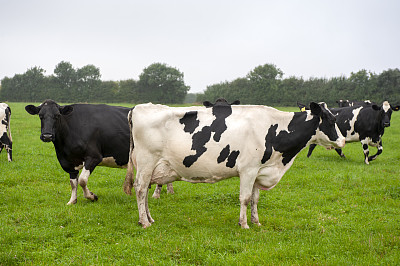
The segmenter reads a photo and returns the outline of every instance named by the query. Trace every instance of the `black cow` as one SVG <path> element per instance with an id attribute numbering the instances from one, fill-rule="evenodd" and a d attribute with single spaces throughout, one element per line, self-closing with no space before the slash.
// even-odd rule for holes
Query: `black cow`
<path id="1" fill-rule="evenodd" d="M 362 101 L 354 101 L 344 100 L 340 100 L 335 102 L 339 104 L 337 105 L 340 107 L 359 106 L 370 106 L 376 103 L 374 103 L 368 100 Z"/>
<path id="2" fill-rule="evenodd" d="M 12 139 L 11 135 L 10 122 L 11 110 L 9 106 L 5 103 L 0 103 L 0 152 L 5 148 L 7 152 L 8 157 L 8 161 L 11 162 L 12 160 Z"/>
<path id="3" fill-rule="evenodd" d="M 382 105 L 378 106 L 374 104 L 365 106 L 352 106 L 340 108 L 330 108 L 329 110 L 335 115 L 337 124 L 342 134 L 346 139 L 346 143 L 355 142 L 361 142 L 365 158 L 364 162 L 368 165 L 370 161 L 374 160 L 381 154 L 383 149 L 382 144 L 382 138 L 385 128 L 390 126 L 390 120 L 393 111 L 399 111 L 400 106 L 391 106 L 388 101 L 384 101 Z M 369 150 L 368 146 L 377 147 L 377 152 L 374 156 L 369 156 Z M 312 152 L 316 146 L 315 144 L 311 144 L 308 152 L 307 157 L 311 156 Z M 341 148 L 337 148 L 336 151 L 341 157 L 345 157 Z M 304 108 L 304 105 L 298 103 L 300 109 Z"/>
<path id="4" fill-rule="evenodd" d="M 129 144 L 130 134 L 127 117 L 130 108 L 103 105 L 77 104 L 61 106 L 52 100 L 47 100 L 37 107 L 33 105 L 27 105 L 25 108 L 28 113 L 32 115 L 39 115 L 41 122 L 41 132 L 40 139 L 44 142 L 53 142 L 58 160 L 61 166 L 65 172 L 69 173 L 72 192 L 68 205 L 77 203 L 77 188 L 78 182 L 83 189 L 85 198 L 95 201 L 99 198 L 87 188 L 87 183 L 90 175 L 98 165 L 103 166 L 122 168 L 126 168 L 128 163 L 130 142 Z M 78 175 L 80 168 L 82 171 L 78 179 Z"/>

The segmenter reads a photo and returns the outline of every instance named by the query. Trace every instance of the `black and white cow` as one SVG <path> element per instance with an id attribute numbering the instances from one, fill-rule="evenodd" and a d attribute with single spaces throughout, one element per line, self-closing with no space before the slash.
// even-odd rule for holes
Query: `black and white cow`
<path id="1" fill-rule="evenodd" d="M 12 160 L 12 140 L 10 124 L 11 110 L 9 106 L 5 103 L 0 103 L 0 152 L 5 148 L 7 152 L 8 157 L 8 161 L 11 162 Z"/>
<path id="2" fill-rule="evenodd" d="M 374 103 L 369 100 L 361 101 L 355 101 L 343 100 L 339 100 L 335 102 L 338 103 L 339 108 L 340 107 L 359 106 L 370 106 L 376 103 Z"/>
<path id="3" fill-rule="evenodd" d="M 346 143 L 357 142 L 361 142 L 364 154 L 364 161 L 367 165 L 371 161 L 376 159 L 383 151 L 382 138 L 385 128 L 390 126 L 390 120 L 393 111 L 399 111 L 400 106 L 391 106 L 388 101 L 384 101 L 382 105 L 378 106 L 374 104 L 363 106 L 358 105 L 340 108 L 330 108 L 330 111 L 335 115 L 337 124 L 342 134 L 346 139 Z M 369 146 L 377 147 L 377 152 L 374 156 L 369 156 Z M 307 157 L 310 157 L 316 146 L 316 144 L 310 145 Z M 346 157 L 341 149 L 337 147 L 336 152 L 342 157 Z M 304 105 L 298 104 L 300 109 L 304 108 Z"/>
<path id="4" fill-rule="evenodd" d="M 40 106 L 28 105 L 25 108 L 28 113 L 32 115 L 39 115 L 41 122 L 41 132 L 40 139 L 44 142 L 53 142 L 58 160 L 61 166 L 65 172 L 69 173 L 72 192 L 68 205 L 77 203 L 77 190 L 78 182 L 83 189 L 84 197 L 93 201 L 98 200 L 97 196 L 88 189 L 87 184 L 90 175 L 98 165 L 103 166 L 122 168 L 126 168 L 128 163 L 129 156 L 130 134 L 127 117 L 130 108 L 104 105 L 78 104 L 61 106 L 52 100 L 46 100 Z M 82 171 L 78 178 L 80 168 Z"/>
<path id="5" fill-rule="evenodd" d="M 135 148 L 132 154 L 132 160 L 137 170 L 136 179 L 134 183 L 139 213 L 139 223 L 145 228 L 155 221 L 151 217 L 148 205 L 148 185 L 153 184 L 164 184 L 179 180 L 195 183 L 212 183 L 236 176 L 240 176 L 240 215 L 239 224 L 244 228 L 248 228 L 246 211 L 248 205 L 251 201 L 251 221 L 260 226 L 258 215 L 257 206 L 259 198 L 259 189 L 268 190 L 273 188 L 292 164 L 297 154 L 310 143 L 315 143 L 330 148 L 344 147 L 345 141 L 336 124 L 334 116 L 322 105 L 311 103 L 311 111 L 294 113 L 279 111 L 273 108 L 264 106 L 220 105 L 215 105 L 211 108 L 199 107 L 169 107 L 161 105 L 146 104 L 138 105 L 130 112 L 130 120 L 133 121 L 131 129 Z"/>

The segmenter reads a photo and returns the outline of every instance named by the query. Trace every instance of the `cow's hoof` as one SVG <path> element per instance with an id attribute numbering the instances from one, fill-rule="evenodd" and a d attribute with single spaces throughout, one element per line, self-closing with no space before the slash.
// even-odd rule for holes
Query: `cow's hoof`
<path id="1" fill-rule="evenodd" d="M 93 197 L 92 201 L 97 201 L 98 200 L 98 196 L 92 192 L 91 193 L 91 194 Z"/>
<path id="2" fill-rule="evenodd" d="M 153 198 L 158 199 L 160 198 L 160 194 L 158 194 L 154 193 L 152 196 Z"/>
<path id="3" fill-rule="evenodd" d="M 142 226 L 143 230 L 144 229 L 151 226 L 151 223 L 146 222 L 148 223 L 144 223 L 138 222 L 138 224 Z"/>
<path id="4" fill-rule="evenodd" d="M 66 204 L 68 205 L 72 205 L 77 203 L 77 199 L 76 199 L 72 201 L 70 201 Z"/>
<path id="5" fill-rule="evenodd" d="M 240 227 L 241 225 L 242 229 L 249 229 L 249 227 L 247 223 L 243 224 L 242 225 L 239 221 L 238 225 L 239 224 Z"/>

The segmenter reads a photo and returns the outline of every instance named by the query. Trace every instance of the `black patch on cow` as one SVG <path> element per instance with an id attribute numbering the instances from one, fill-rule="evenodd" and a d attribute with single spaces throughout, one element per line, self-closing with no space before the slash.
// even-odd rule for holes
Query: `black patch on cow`
<path id="1" fill-rule="evenodd" d="M 226 166 L 230 168 L 233 168 L 236 164 L 237 157 L 239 156 L 240 151 L 235 150 L 231 152 L 230 151 L 230 146 L 229 144 L 224 148 L 222 150 L 218 158 L 217 157 L 217 162 L 220 163 L 225 162 L 223 161 L 227 160 Z"/>
<path id="2" fill-rule="evenodd" d="M 222 134 L 227 128 L 225 121 L 226 118 L 232 114 L 232 109 L 230 105 L 217 105 L 213 106 L 212 111 L 213 114 L 216 118 L 211 125 L 211 131 L 215 133 L 213 139 L 218 143 L 220 139 Z"/>
<path id="3" fill-rule="evenodd" d="M 229 155 L 228 160 L 226 164 L 227 167 L 233 168 L 235 166 L 237 157 L 239 156 L 240 151 L 231 151 L 233 152 Z"/>
<path id="4" fill-rule="evenodd" d="M 184 129 L 184 131 L 189 133 L 192 134 L 199 125 L 199 121 L 197 118 L 197 111 L 192 111 L 185 113 L 184 117 L 179 120 L 179 122 L 185 126 Z"/>
<path id="5" fill-rule="evenodd" d="M 230 148 L 229 143 L 220 153 L 219 157 L 217 158 L 217 162 L 220 163 L 221 163 L 227 159 L 230 153 Z"/>
<path id="6" fill-rule="evenodd" d="M 183 163 L 186 167 L 190 167 L 193 163 L 197 161 L 197 160 L 207 149 L 204 145 L 210 140 L 211 136 L 211 129 L 209 126 L 205 126 L 202 130 L 194 134 L 192 138 L 193 140 L 191 149 L 196 151 L 196 154 L 187 156 L 184 160 Z"/>
<path id="7" fill-rule="evenodd" d="M 197 161 L 200 156 L 208 149 L 204 147 L 211 138 L 211 133 L 214 132 L 214 136 L 213 137 L 214 141 L 219 142 L 222 134 L 226 131 L 227 127 L 225 121 L 226 118 L 232 114 L 232 109 L 230 105 L 216 105 L 212 107 L 212 112 L 215 117 L 215 119 L 210 126 L 205 126 L 199 131 L 192 136 L 192 147 L 191 149 L 196 151 L 196 154 L 185 157 L 183 163 L 186 167 L 190 167 L 193 163 Z M 185 125 L 184 131 L 192 134 L 199 124 L 199 122 L 197 119 L 197 111 L 192 111 L 186 113 L 183 118 L 179 119 L 180 123 Z"/>
<path id="8" fill-rule="evenodd" d="M 274 139 L 276 136 L 276 130 L 278 126 L 278 124 L 272 125 L 269 129 L 265 139 L 265 151 L 262 159 L 261 162 L 263 164 L 270 159 L 270 158 L 272 154 L 272 146 Z"/>
<path id="9" fill-rule="evenodd" d="M 291 161 L 304 147 L 306 147 L 307 143 L 316 132 L 319 122 L 319 117 L 314 117 L 313 119 L 306 121 L 307 115 L 304 111 L 299 113 L 295 113 L 291 121 L 288 126 L 288 131 L 283 130 L 277 133 L 278 124 L 271 125 L 265 138 L 265 149 L 263 157 L 261 160 L 261 163 L 266 163 L 271 157 L 273 150 L 277 151 L 281 153 L 283 158 L 281 162 L 285 165 Z"/>
<path id="10" fill-rule="evenodd" d="M 364 150 L 368 150 L 368 145 L 367 144 L 363 144 L 363 148 Z"/>

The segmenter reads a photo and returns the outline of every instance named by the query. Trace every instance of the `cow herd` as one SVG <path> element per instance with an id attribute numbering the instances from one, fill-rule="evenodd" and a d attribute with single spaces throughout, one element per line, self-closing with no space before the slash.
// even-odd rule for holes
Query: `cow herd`
<path id="1" fill-rule="evenodd" d="M 247 221 L 247 208 L 250 203 L 251 211 L 251 222 L 260 226 L 257 207 L 259 199 L 259 189 L 266 190 L 272 189 L 291 166 L 295 158 L 302 149 L 309 146 L 308 158 L 317 144 L 327 149 L 335 149 L 340 156 L 344 157 L 342 149 L 346 142 L 361 142 L 366 165 L 382 153 L 382 137 L 385 128 L 389 126 L 392 112 L 400 110 L 400 106 L 393 106 L 386 101 L 379 106 L 368 101 L 362 102 L 338 101 L 340 108 L 328 108 L 325 103 L 312 103 L 308 106 L 298 103 L 301 112 L 284 112 L 267 106 L 251 105 L 240 105 L 239 100 L 230 104 L 223 99 L 219 99 L 214 103 L 204 102 L 204 106 L 172 107 L 150 103 L 137 105 L 131 108 L 104 105 L 84 104 L 76 104 L 61 106 L 52 100 L 47 100 L 38 106 L 28 105 L 24 108 L 30 114 L 39 116 L 41 123 L 41 141 L 54 143 L 57 158 L 63 170 L 69 174 L 71 187 L 71 197 L 67 204 L 75 204 L 77 200 L 77 192 L 78 184 L 82 187 L 85 198 L 95 201 L 99 198 L 87 187 L 88 179 L 96 166 L 127 168 L 124 186 L 124 192 L 131 195 L 131 188 L 135 189 L 139 215 L 139 222 L 144 229 L 155 222 L 150 213 L 148 202 L 149 187 L 153 184 L 157 185 L 153 197 L 158 198 L 163 184 L 167 184 L 169 193 L 173 193 L 172 181 L 187 181 L 193 183 L 214 183 L 232 177 L 240 177 L 240 206 L 239 225 L 243 228 L 249 228 Z M 10 127 L 11 108 L 6 104 L 0 103 L 0 152 L 4 147 L 8 154 L 8 160 L 12 161 L 12 141 Z M 377 147 L 378 152 L 370 157 L 368 146 Z M 134 178 L 134 167 L 136 171 L 136 178 Z"/>

